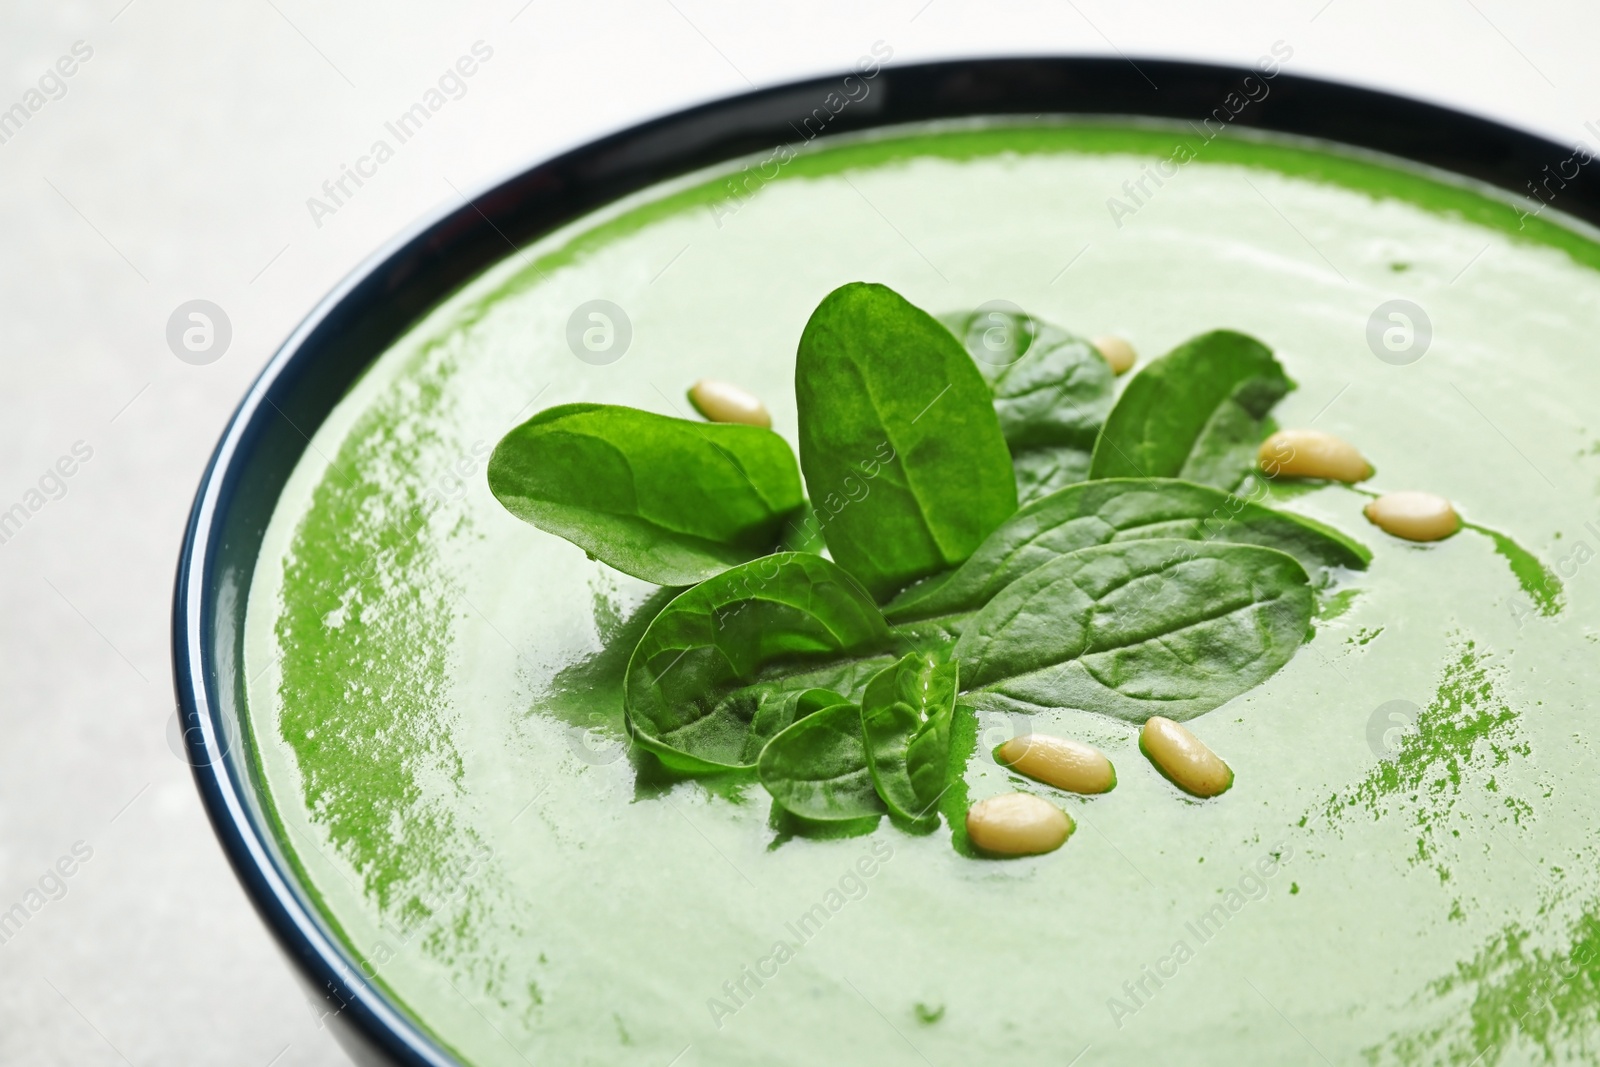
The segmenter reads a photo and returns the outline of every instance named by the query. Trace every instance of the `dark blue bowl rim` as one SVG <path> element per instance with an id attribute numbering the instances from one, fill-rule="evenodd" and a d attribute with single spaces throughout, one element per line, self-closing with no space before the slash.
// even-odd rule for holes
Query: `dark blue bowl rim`
<path id="1" fill-rule="evenodd" d="M 399 1064 L 448 1066 L 458 1062 L 363 974 L 311 907 L 278 853 L 271 829 L 246 801 L 254 783 L 217 695 L 219 664 L 229 653 L 218 638 L 219 557 L 232 513 L 249 489 L 241 479 L 270 422 L 292 421 L 279 405 L 326 363 L 345 363 L 322 387 L 322 409 L 401 332 L 451 291 L 528 241 L 607 202 L 682 173 L 794 142 L 799 128 L 847 76 L 842 73 L 733 96 L 639 124 L 524 169 L 416 225 L 360 265 L 311 312 L 275 353 L 233 414 L 205 470 L 187 525 L 177 572 L 173 624 L 174 674 L 180 719 L 199 791 L 223 848 L 257 910 L 289 956 L 359 1043 Z M 834 115 L 823 136 L 925 121 L 983 116 L 1067 115 L 1201 121 L 1257 70 L 1167 60 L 1069 56 L 968 59 L 885 67 L 872 78 L 869 96 Z M 1522 196 L 1573 150 L 1509 126 L 1425 102 L 1327 81 L 1279 73 L 1265 99 L 1246 108 L 1231 123 L 1237 126 L 1342 143 L 1472 178 Z M 1600 179 L 1590 167 L 1560 186 L 1561 212 L 1600 226 Z M 309 419 L 294 427 L 302 438 L 316 431 Z M 248 586 L 231 590 L 235 606 L 248 597 Z"/>

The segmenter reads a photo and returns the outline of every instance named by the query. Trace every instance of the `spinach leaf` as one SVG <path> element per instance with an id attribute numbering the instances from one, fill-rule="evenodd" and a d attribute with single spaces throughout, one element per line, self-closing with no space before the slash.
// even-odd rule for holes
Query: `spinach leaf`
<path id="1" fill-rule="evenodd" d="M 869 680 L 862 699 L 861 716 L 868 762 L 874 784 L 893 815 L 920 828 L 937 824 L 937 804 L 944 789 L 949 750 L 949 727 L 958 685 L 956 663 L 940 661 L 926 654 L 910 653 Z"/>
<path id="2" fill-rule="evenodd" d="M 906 752 L 906 770 L 919 805 L 917 810 L 930 813 L 929 818 L 935 818 L 932 813 L 939 809 L 945 793 L 950 786 L 952 742 L 952 728 L 955 706 L 952 701 L 930 708 L 927 719 L 912 736 Z M 964 774 L 964 763 L 953 770 L 956 775 Z"/>
<path id="3" fill-rule="evenodd" d="M 800 818 L 821 822 L 839 822 L 884 814 L 886 807 L 875 790 L 863 741 L 861 711 L 856 705 L 846 703 L 819 710 L 792 724 L 770 740 L 759 756 L 758 771 L 762 784 L 781 807 Z"/>
<path id="4" fill-rule="evenodd" d="M 811 315 L 799 343 L 796 371 L 801 466 L 832 557 L 880 599 L 917 579 L 957 565 L 1017 507 L 1010 457 L 984 379 L 947 329 L 886 286 L 853 282 L 831 292 Z"/>
<path id="5" fill-rule="evenodd" d="M 1014 454 L 1013 460 L 1019 505 L 1031 504 L 1058 490 L 1087 480 L 1091 461 L 1091 452 L 1071 446 L 1033 448 Z"/>
<path id="6" fill-rule="evenodd" d="M 943 320 L 963 343 L 990 384 L 997 415 L 1013 458 L 1019 501 L 1025 504 L 1059 488 L 1087 479 L 1094 443 L 1112 405 L 1114 376 L 1107 362 L 1088 342 L 1031 315 L 1003 310 L 984 309 L 945 316 Z"/>
<path id="7" fill-rule="evenodd" d="M 944 318 L 990 384 L 993 402 L 1005 439 L 1014 454 L 1041 446 L 1072 446 L 1086 454 L 1093 449 L 1095 439 L 1111 407 L 1114 375 L 1105 359 L 1085 340 L 1030 315 L 1000 310 L 978 310 Z"/>
<path id="8" fill-rule="evenodd" d="M 834 691 L 819 687 L 805 690 L 798 694 L 795 701 L 795 709 L 793 717 L 796 720 L 833 706 L 850 702 L 846 697 Z"/>
<path id="9" fill-rule="evenodd" d="M 1010 584 L 1064 554 L 1100 544 L 1150 538 L 1164 538 L 1261 545 L 1289 553 L 1311 574 L 1323 580 L 1329 567 L 1365 569 L 1372 555 L 1365 546 L 1332 528 L 1308 518 L 1270 509 L 1214 488 L 1173 479 L 1116 479 L 1080 483 L 1026 506 L 993 533 L 965 563 L 949 574 L 911 587 L 884 607 L 886 617 L 897 623 L 979 610 Z"/>
<path id="10" fill-rule="evenodd" d="M 1314 598 L 1307 571 L 1289 554 L 1261 546 L 1154 539 L 1097 546 L 1066 555 L 1033 571 L 1001 592 L 966 627 L 954 650 L 969 694 L 988 693 L 1001 705 L 1025 708 L 1079 708 L 1140 724 L 1156 713 L 1181 722 L 1210 710 L 1257 685 L 1285 665 L 1308 636 Z"/>
<path id="11" fill-rule="evenodd" d="M 817 665 L 781 661 L 764 668 L 755 682 L 729 690 L 725 699 L 732 705 L 747 705 L 756 708 L 752 721 L 752 737 L 767 738 L 790 723 L 835 703 L 852 701 L 861 693 L 866 683 L 878 670 L 895 659 L 895 654 L 886 653 L 829 660 Z M 891 640 L 898 644 L 898 636 L 891 634 Z"/>
<path id="12" fill-rule="evenodd" d="M 488 482 L 496 498 L 516 517 L 573 542 L 595 558 L 630 575 L 662 585 L 688 585 L 770 551 L 803 503 L 796 460 L 786 441 L 768 429 L 734 424 L 703 424 L 618 406 L 572 403 L 547 409 L 509 432 L 498 444 L 488 463 Z"/>
<path id="13" fill-rule="evenodd" d="M 1001 307 L 1002 302 L 996 302 L 978 309 L 943 313 L 937 320 L 947 327 L 972 357 L 981 374 L 991 384 L 1030 350 L 1041 329 L 1040 320 L 1012 305 Z"/>
<path id="14" fill-rule="evenodd" d="M 1267 348 L 1252 337 L 1221 329 L 1195 338 L 1148 365 L 1131 379 L 1109 415 L 1094 450 L 1089 478 L 1132 477 L 1173 477 L 1232 490 L 1255 469 L 1257 449 L 1265 433 L 1270 409 L 1295 386 Z"/>
<path id="15" fill-rule="evenodd" d="M 959 855 L 978 859 L 978 853 L 971 844 L 966 832 L 966 816 L 970 807 L 970 792 L 966 777 L 967 768 L 978 747 L 979 737 L 979 723 L 977 711 L 967 701 L 957 704 L 951 717 L 947 734 L 948 758 L 943 798 L 938 805 L 950 829 L 952 847 Z"/>
<path id="16" fill-rule="evenodd" d="M 845 840 L 874 833 L 882 818 L 881 810 L 863 818 L 834 821 L 817 821 L 796 816 L 774 801 L 770 806 L 767 825 L 774 835 L 766 849 L 773 851 L 798 838 L 815 841 Z"/>
<path id="17" fill-rule="evenodd" d="M 792 723 L 808 690 L 822 688 L 848 694 L 877 666 L 868 656 L 887 651 L 891 635 L 876 606 L 841 568 L 820 556 L 782 552 L 729 569 L 680 594 L 652 622 L 632 654 L 625 681 L 625 713 L 632 736 L 674 770 L 693 774 L 753 767 L 764 743 Z"/>

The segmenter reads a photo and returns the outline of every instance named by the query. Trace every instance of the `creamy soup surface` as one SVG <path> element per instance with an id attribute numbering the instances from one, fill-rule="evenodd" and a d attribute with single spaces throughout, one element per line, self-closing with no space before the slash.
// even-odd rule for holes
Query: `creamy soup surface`
<path id="1" fill-rule="evenodd" d="M 384 354 L 317 431 L 276 508 L 248 597 L 249 737 L 283 847 L 349 954 L 439 1041 L 471 1064 L 1158 1063 L 1563 1063 L 1600 1043 L 1600 792 L 1589 703 L 1600 679 L 1600 430 L 1593 415 L 1600 392 L 1600 248 L 1551 210 L 1532 218 L 1485 191 L 1326 147 L 1166 128 L 1044 123 L 907 128 L 805 150 L 784 166 L 702 173 L 629 198 L 522 249 L 451 297 Z M 1299 385 L 1275 409 L 1280 425 L 1320 428 L 1354 442 L 1377 469 L 1367 488 L 1442 493 L 1475 528 L 1426 546 L 1391 538 L 1362 517 L 1368 496 L 1335 484 L 1275 501 L 1360 539 L 1375 558 L 1320 609 L 1313 639 L 1269 681 L 1188 724 L 1234 769 L 1233 789 L 1203 803 L 1182 796 L 1140 755 L 1134 726 L 1080 711 L 985 716 L 966 780 L 972 801 L 1026 787 L 1065 807 L 1078 829 L 1059 852 L 1003 862 L 957 855 L 947 829 L 917 837 L 883 823 L 866 835 L 824 841 L 780 832 L 762 787 L 667 778 L 625 745 L 620 686 L 630 648 L 667 595 L 512 517 L 488 491 L 484 463 L 500 436 L 542 407 L 586 400 L 693 418 L 684 391 L 705 376 L 737 383 L 765 401 L 777 432 L 795 442 L 794 351 L 807 317 L 828 291 L 855 279 L 885 283 L 935 315 L 1004 299 L 1084 337 L 1120 333 L 1146 363 L 1192 336 L 1224 326 L 1262 339 Z M 1085 798 L 1025 782 L 994 762 L 990 749 L 1026 728 L 1098 745 L 1118 768 L 1115 790 Z M 581 344 L 598 306 L 614 331 L 597 350 Z"/>

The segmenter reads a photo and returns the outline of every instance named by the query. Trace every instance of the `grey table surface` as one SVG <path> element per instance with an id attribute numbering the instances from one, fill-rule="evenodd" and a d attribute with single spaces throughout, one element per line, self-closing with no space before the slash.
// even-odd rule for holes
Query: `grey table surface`
<path id="1" fill-rule="evenodd" d="M 1027 51 L 1187 57 L 1250 63 L 1278 40 L 1294 49 L 1288 70 L 1389 88 L 1512 121 L 1600 154 L 1600 71 L 1586 52 L 1600 32 L 1600 9 L 1506 0 L 1319 0 L 1224 4 L 927 0 L 775 6 L 692 0 L 558 5 L 547 0 L 321 5 L 304 0 L 75 0 L 0 7 L 0 525 L 0 706 L 0 915 L 22 913 L 0 931 L 0 1064 L 342 1064 L 223 859 L 176 747 L 168 636 L 173 566 L 193 490 L 223 424 L 250 381 L 290 329 L 342 276 L 413 219 L 538 157 L 688 103 L 847 66 L 880 40 L 897 61 Z M 443 70 L 481 40 L 494 57 L 379 173 L 329 215 L 307 207 Z M 204 366 L 178 360 L 166 340 L 168 317 L 192 298 L 217 303 L 232 326 L 228 348 Z"/>

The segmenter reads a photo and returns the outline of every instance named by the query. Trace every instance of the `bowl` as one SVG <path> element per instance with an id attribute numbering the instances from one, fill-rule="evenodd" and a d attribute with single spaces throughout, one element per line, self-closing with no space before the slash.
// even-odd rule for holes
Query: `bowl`
<path id="1" fill-rule="evenodd" d="M 351 385 L 398 337 L 459 286 L 534 239 L 600 206 L 674 176 L 790 143 L 845 75 L 742 94 L 641 124 L 525 169 L 418 224 L 367 260 L 314 309 L 274 354 L 231 418 L 201 480 L 183 541 L 174 597 L 174 677 L 187 750 L 212 825 L 249 897 L 322 1008 L 322 1019 L 356 1063 L 449 1065 L 457 1061 L 365 974 L 312 902 L 262 800 L 244 722 L 243 619 L 258 551 L 280 493 L 314 432 Z M 883 68 L 871 94 L 830 117 L 822 138 L 915 122 L 976 117 L 1058 115 L 1205 121 L 1250 69 L 1154 60 L 1063 57 L 965 60 Z M 1377 152 L 1524 194 L 1547 165 L 1570 155 L 1558 144 L 1481 118 L 1372 90 L 1281 73 L 1268 97 L 1239 113 L 1232 124 Z M 1560 208 L 1569 215 L 1600 225 L 1600 179 L 1585 170 L 1562 187 Z"/>

